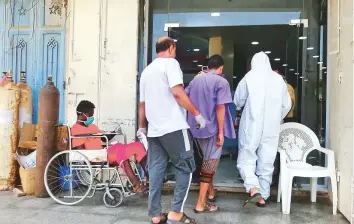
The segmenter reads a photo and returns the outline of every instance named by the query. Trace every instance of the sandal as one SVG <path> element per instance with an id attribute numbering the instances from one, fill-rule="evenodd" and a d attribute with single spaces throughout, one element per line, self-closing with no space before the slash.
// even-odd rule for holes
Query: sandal
<path id="1" fill-rule="evenodd" d="M 219 211 L 219 207 L 215 205 L 211 205 L 207 203 L 203 209 L 204 210 L 200 211 L 196 209 L 194 209 L 194 212 L 198 214 L 207 213 L 214 213 Z"/>
<path id="2" fill-rule="evenodd" d="M 257 207 L 262 208 L 266 207 L 268 203 L 268 201 L 266 200 L 263 201 L 266 203 L 260 203 L 258 202 L 256 203 Z"/>
<path id="3" fill-rule="evenodd" d="M 208 195 L 207 201 L 210 203 L 215 203 L 218 196 L 218 190 L 214 189 L 216 190 L 214 190 L 215 194 L 213 198 L 209 198 L 209 197 Z"/>
<path id="4" fill-rule="evenodd" d="M 196 220 L 187 216 L 187 215 L 183 213 L 183 215 L 181 219 L 179 220 L 172 220 L 168 219 L 167 222 L 167 224 L 176 224 L 180 223 L 189 224 L 197 224 Z"/>
<path id="5" fill-rule="evenodd" d="M 259 201 L 262 197 L 260 193 L 256 193 L 252 196 L 250 196 L 248 200 L 247 199 L 243 206 L 244 207 L 249 203 L 255 203 L 259 202 Z"/>
<path id="6" fill-rule="evenodd" d="M 135 193 L 141 196 L 145 196 L 149 194 L 149 190 L 148 187 L 147 187 L 142 183 L 140 183 L 135 186 L 133 188 L 134 193 Z"/>
<path id="7" fill-rule="evenodd" d="M 160 222 L 156 223 L 154 223 L 151 219 L 151 222 L 149 223 L 154 224 L 165 224 L 167 221 L 168 217 L 168 213 L 162 213 L 161 216 Z"/>

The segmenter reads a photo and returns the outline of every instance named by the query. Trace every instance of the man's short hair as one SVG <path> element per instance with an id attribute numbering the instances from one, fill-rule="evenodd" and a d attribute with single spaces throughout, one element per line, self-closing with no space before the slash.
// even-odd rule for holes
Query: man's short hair
<path id="1" fill-rule="evenodd" d="M 216 55 L 211 56 L 208 61 L 208 68 L 211 69 L 217 69 L 221 67 L 222 66 L 224 66 L 224 61 L 222 57 L 220 55 L 216 54 Z"/>
<path id="2" fill-rule="evenodd" d="M 173 39 L 172 39 L 168 37 L 163 37 L 159 39 L 156 44 L 156 52 L 157 54 L 161 52 L 167 51 L 171 46 L 174 46 L 175 48 L 176 45 Z"/>
<path id="3" fill-rule="evenodd" d="M 88 113 L 95 109 L 95 105 L 91 102 L 86 100 L 82 100 L 84 101 L 81 101 L 78 105 L 76 109 L 78 117 L 81 113 Z"/>

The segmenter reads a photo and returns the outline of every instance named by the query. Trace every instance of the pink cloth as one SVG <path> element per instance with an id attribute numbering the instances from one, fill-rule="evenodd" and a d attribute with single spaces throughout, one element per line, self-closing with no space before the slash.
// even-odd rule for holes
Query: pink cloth
<path id="1" fill-rule="evenodd" d="M 138 142 L 135 142 L 124 145 L 120 143 L 115 144 L 109 147 L 107 152 L 108 154 L 108 160 L 111 165 L 120 165 L 120 163 L 127 160 L 131 157 L 134 156 L 137 162 L 139 163 L 146 155 L 146 151 L 142 143 Z M 122 168 L 124 169 L 123 165 L 122 163 Z"/>

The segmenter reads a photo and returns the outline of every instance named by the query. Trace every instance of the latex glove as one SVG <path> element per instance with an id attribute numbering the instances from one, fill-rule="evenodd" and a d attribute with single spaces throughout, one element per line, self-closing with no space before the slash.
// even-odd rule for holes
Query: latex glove
<path id="1" fill-rule="evenodd" d="M 137 135 L 138 137 L 142 135 L 142 134 L 146 136 L 147 134 L 147 129 L 145 128 L 139 128 L 137 132 Z"/>
<path id="2" fill-rule="evenodd" d="M 206 122 L 202 115 L 200 114 L 196 116 L 195 117 L 196 121 L 198 125 L 198 129 L 205 128 L 206 124 Z"/>

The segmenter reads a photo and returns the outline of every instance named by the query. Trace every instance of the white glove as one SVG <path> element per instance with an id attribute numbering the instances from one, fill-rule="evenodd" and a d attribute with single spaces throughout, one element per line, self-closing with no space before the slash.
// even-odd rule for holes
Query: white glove
<path id="1" fill-rule="evenodd" d="M 198 125 L 198 129 L 200 129 L 205 128 L 206 124 L 206 122 L 202 115 L 200 114 L 196 116 L 195 117 L 196 121 Z"/>
<path id="2" fill-rule="evenodd" d="M 145 128 L 139 128 L 137 132 L 137 135 L 138 137 L 142 135 L 142 134 L 146 136 L 147 134 L 147 129 Z"/>

